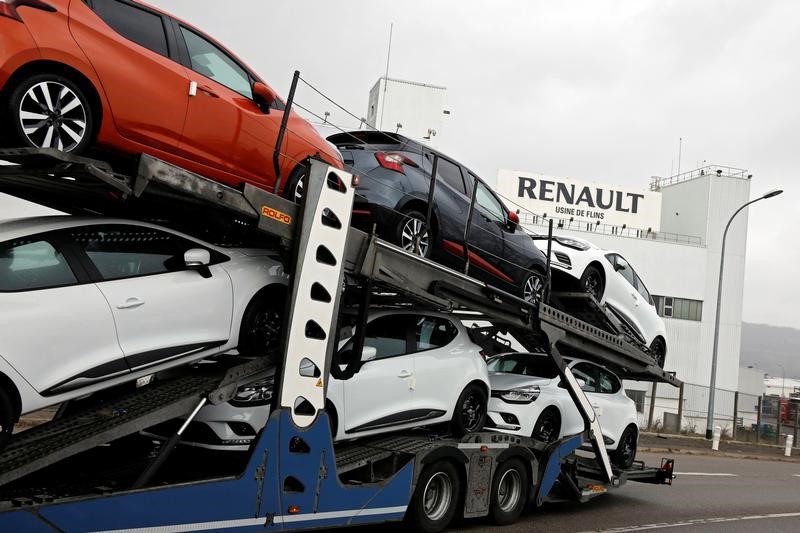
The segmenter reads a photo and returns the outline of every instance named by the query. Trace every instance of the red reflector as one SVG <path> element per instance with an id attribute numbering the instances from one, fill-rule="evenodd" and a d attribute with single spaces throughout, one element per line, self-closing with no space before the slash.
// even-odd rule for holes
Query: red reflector
<path id="1" fill-rule="evenodd" d="M 480 451 L 483 453 L 484 453 L 488 452 L 489 448 L 487 447 L 489 446 L 483 445 L 480 447 Z"/>
<path id="2" fill-rule="evenodd" d="M 288 509 L 288 514 L 298 514 L 300 513 L 300 509 L 299 506 L 294 505 L 290 505 Z"/>

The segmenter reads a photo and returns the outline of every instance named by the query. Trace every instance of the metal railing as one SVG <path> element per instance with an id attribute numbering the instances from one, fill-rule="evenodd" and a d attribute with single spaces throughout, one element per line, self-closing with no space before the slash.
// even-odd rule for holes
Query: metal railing
<path id="1" fill-rule="evenodd" d="M 519 212 L 520 223 L 526 226 L 536 226 L 547 227 L 550 221 L 553 221 L 555 230 L 567 230 L 598 234 L 618 236 L 639 239 L 645 239 L 694 246 L 703 246 L 702 239 L 698 236 L 687 235 L 661 231 L 653 231 L 649 229 L 632 228 L 586 221 L 580 221 L 551 217 L 541 216 L 528 212 Z"/>
<path id="2" fill-rule="evenodd" d="M 717 165 L 708 165 L 669 177 L 652 176 L 650 179 L 650 191 L 659 191 L 663 187 L 695 179 L 703 176 L 716 174 L 718 176 L 739 179 L 751 179 L 752 175 L 746 169 Z"/>

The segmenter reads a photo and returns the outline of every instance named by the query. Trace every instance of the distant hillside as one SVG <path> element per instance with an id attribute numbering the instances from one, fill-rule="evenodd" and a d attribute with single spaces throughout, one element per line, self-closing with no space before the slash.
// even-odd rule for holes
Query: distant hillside
<path id="1" fill-rule="evenodd" d="M 747 366 L 752 364 L 773 376 L 780 377 L 782 373 L 781 364 L 785 369 L 787 377 L 800 378 L 800 329 L 742 322 L 741 352 L 741 366 Z"/>

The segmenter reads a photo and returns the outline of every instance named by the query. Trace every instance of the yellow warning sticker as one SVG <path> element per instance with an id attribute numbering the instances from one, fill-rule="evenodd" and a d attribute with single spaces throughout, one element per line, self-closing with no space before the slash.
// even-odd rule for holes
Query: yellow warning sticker
<path id="1" fill-rule="evenodd" d="M 323 387 L 323 380 L 320 378 L 319 378 L 316 384 L 316 387 Z"/>
<path id="2" fill-rule="evenodd" d="M 264 205 L 261 210 L 262 215 L 288 225 L 292 224 L 292 217 L 289 215 L 268 206 Z"/>

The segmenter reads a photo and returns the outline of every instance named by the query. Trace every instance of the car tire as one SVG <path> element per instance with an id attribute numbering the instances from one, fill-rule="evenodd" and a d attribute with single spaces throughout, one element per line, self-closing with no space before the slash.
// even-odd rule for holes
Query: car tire
<path id="1" fill-rule="evenodd" d="M 309 168 L 307 164 L 301 162 L 292 172 L 287 179 L 285 186 L 282 192 L 284 198 L 291 200 L 298 204 L 302 202 L 306 179 Z"/>
<path id="2" fill-rule="evenodd" d="M 425 467 L 420 475 L 411 501 L 407 511 L 406 518 L 413 530 L 428 533 L 436 533 L 445 529 L 455 517 L 460 500 L 461 478 L 452 462 L 445 460 L 439 460 Z"/>
<path id="3" fill-rule="evenodd" d="M 662 369 L 664 368 L 666 352 L 666 345 L 664 340 L 660 337 L 656 337 L 652 342 L 650 346 L 650 352 L 654 360 L 658 366 Z"/>
<path id="4" fill-rule="evenodd" d="M 3 450 L 11 438 L 16 419 L 14 406 L 7 392 L 0 387 L 0 450 Z"/>
<path id="5" fill-rule="evenodd" d="M 508 525 L 514 523 L 525 509 L 528 501 L 529 486 L 528 471 L 523 462 L 517 458 L 512 458 L 499 465 L 496 470 L 492 481 L 490 511 L 492 519 L 496 525 Z"/>
<path id="6" fill-rule="evenodd" d="M 601 301 L 604 293 L 604 282 L 601 270 L 590 264 L 584 271 L 580 279 L 580 286 L 583 291 L 593 296 L 598 303 Z"/>
<path id="7" fill-rule="evenodd" d="M 534 305 L 538 305 L 542 300 L 544 288 L 544 277 L 538 273 L 527 274 L 522 285 L 521 293 L 524 300 Z"/>
<path id="8" fill-rule="evenodd" d="M 427 258 L 431 258 L 434 241 L 434 232 L 428 230 L 426 222 L 426 215 L 414 209 L 404 210 L 399 219 L 395 234 L 396 244 L 405 250 L 416 255 Z"/>
<path id="9" fill-rule="evenodd" d="M 16 139 L 24 146 L 40 148 L 54 148 L 67 152 L 78 154 L 85 150 L 92 141 L 94 126 L 93 112 L 90 101 L 78 85 L 71 80 L 61 75 L 43 73 L 26 78 L 12 91 L 9 101 L 8 113 Z"/>
<path id="10" fill-rule="evenodd" d="M 451 422 L 451 431 L 454 437 L 460 438 L 465 435 L 479 431 L 483 428 L 487 414 L 487 400 L 486 393 L 480 385 L 472 383 L 463 390 L 456 403 Z"/>
<path id="11" fill-rule="evenodd" d="M 633 425 L 629 425 L 623 432 L 620 438 L 616 449 L 612 454 L 611 459 L 615 466 L 624 469 L 630 468 L 634 462 L 637 450 L 638 436 L 638 429 Z"/>
<path id="12" fill-rule="evenodd" d="M 561 418 L 560 413 L 555 407 L 548 407 L 541 413 L 534 426 L 531 437 L 536 440 L 548 444 L 558 439 L 560 434 Z"/>
<path id="13" fill-rule="evenodd" d="M 248 304 L 243 315 L 239 337 L 238 350 L 241 355 L 250 356 L 263 356 L 276 359 L 276 352 L 281 348 L 283 341 L 283 312 L 285 305 L 285 290 L 282 286 L 279 290 L 263 290 L 256 294 Z"/>

